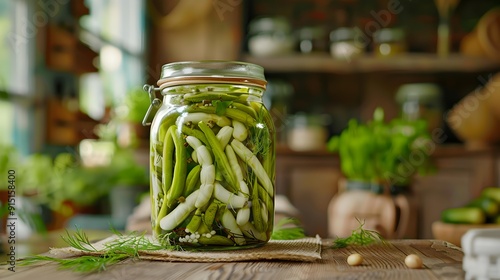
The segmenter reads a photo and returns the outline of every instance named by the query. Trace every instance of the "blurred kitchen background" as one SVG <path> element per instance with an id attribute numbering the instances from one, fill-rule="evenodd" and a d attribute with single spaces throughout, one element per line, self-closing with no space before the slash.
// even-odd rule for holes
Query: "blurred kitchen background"
<path id="1" fill-rule="evenodd" d="M 107 229 L 111 221 L 117 229 L 124 228 L 128 216 L 141 198 L 148 196 L 148 178 L 149 130 L 140 124 L 150 102 L 141 86 L 157 83 L 162 65 L 173 61 L 214 59 L 247 61 L 263 66 L 269 85 L 264 99 L 274 118 L 278 134 L 277 169 L 277 192 L 287 197 L 296 208 L 308 234 L 328 236 L 329 203 L 341 187 L 343 178 L 338 155 L 327 150 L 327 140 L 345 130 L 350 118 L 365 122 L 371 119 L 376 107 L 383 108 L 385 121 L 397 118 L 421 118 L 427 121 L 436 147 L 430 154 L 436 169 L 431 175 L 414 177 L 407 193 L 411 198 L 414 213 L 403 237 L 432 238 L 431 225 L 445 208 L 462 205 L 488 186 L 500 185 L 500 78 L 494 76 L 500 69 L 500 4 L 495 0 L 423 0 L 419 1 L 389 0 L 366 1 L 356 0 L 171 0 L 5 0 L 0 2 L 0 175 L 0 191 L 4 205 L 7 200 L 7 170 L 16 170 L 16 200 L 41 219 L 27 224 L 32 229 L 43 224 L 50 230 L 78 223 Z M 452 114 L 454 106 L 462 106 L 458 113 Z M 464 104 L 465 96 L 473 96 Z M 124 204 L 130 196 L 130 206 Z"/>

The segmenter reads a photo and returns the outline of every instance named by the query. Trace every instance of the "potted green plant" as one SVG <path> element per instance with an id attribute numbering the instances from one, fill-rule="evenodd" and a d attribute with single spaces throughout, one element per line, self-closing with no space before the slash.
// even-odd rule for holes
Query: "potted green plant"
<path id="1" fill-rule="evenodd" d="M 128 125 L 135 136 L 140 139 L 149 139 L 149 126 L 142 126 L 142 121 L 150 105 L 150 101 L 148 95 L 140 88 L 134 88 L 128 92 L 124 100 L 124 110 L 120 112 L 120 116 Z"/>
<path id="2" fill-rule="evenodd" d="M 349 121 L 348 126 L 340 135 L 332 137 L 328 143 L 328 150 L 339 154 L 341 170 L 349 181 L 361 182 L 370 185 L 368 188 L 380 191 L 385 188 L 408 186 L 413 176 L 418 173 L 425 174 L 432 170 L 432 165 L 430 161 L 430 149 L 432 142 L 427 129 L 427 124 L 424 120 L 408 121 L 398 118 L 393 119 L 389 122 L 384 122 L 384 111 L 378 107 L 374 112 L 373 119 L 363 124 L 354 119 Z"/>
<path id="3" fill-rule="evenodd" d="M 146 167 L 139 164 L 135 158 L 131 150 L 127 150 L 121 149 L 116 152 L 109 167 L 110 173 L 114 174 L 110 178 L 112 187 L 109 194 L 110 200 L 111 215 L 114 225 L 118 228 L 125 228 L 127 217 L 133 212 L 133 208 L 138 204 L 140 196 L 147 191 L 147 187 L 149 186 L 149 179 L 147 169 Z"/>
<path id="4" fill-rule="evenodd" d="M 3 146 L 0 150 L 0 171 L 5 174 L 12 174 L 13 180 L 2 182 L 0 189 L 2 192 L 2 201 L 7 210 L 11 203 L 14 209 L 12 212 L 22 220 L 24 229 L 23 232 L 28 233 L 32 231 L 42 232 L 46 230 L 46 225 L 51 223 L 54 213 L 69 212 L 64 209 L 68 200 L 81 201 L 81 193 L 75 191 L 73 187 L 73 175 L 78 168 L 77 163 L 71 154 L 67 153 L 63 153 L 57 156 L 53 159 L 48 155 L 36 153 L 23 157 L 20 156 L 15 148 L 11 146 Z M 10 210 L 5 213 L 11 215 Z"/>
<path id="5" fill-rule="evenodd" d="M 384 237 L 404 237 L 409 223 L 415 220 L 415 212 L 412 205 L 410 196 L 410 187 L 413 176 L 418 173 L 425 174 L 432 170 L 432 165 L 430 161 L 430 153 L 434 144 L 429 135 L 426 122 L 422 120 L 408 121 L 397 118 L 388 122 L 384 122 L 384 111 L 378 107 L 374 112 L 373 119 L 364 124 L 354 120 L 350 121 L 347 128 L 339 135 L 331 138 L 328 143 L 328 150 L 339 154 L 341 172 L 346 177 L 344 191 L 335 196 L 330 203 L 328 211 L 329 219 L 329 234 L 334 235 L 348 235 L 356 226 L 355 217 L 367 220 L 366 227 L 379 231 Z"/>

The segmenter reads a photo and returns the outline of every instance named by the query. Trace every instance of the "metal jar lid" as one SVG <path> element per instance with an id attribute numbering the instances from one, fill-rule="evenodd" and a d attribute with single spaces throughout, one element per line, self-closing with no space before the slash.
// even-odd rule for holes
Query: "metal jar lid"
<path id="1" fill-rule="evenodd" d="M 161 101 L 155 93 L 159 91 L 163 94 L 168 94 L 163 89 L 173 86 L 200 84 L 230 84 L 259 87 L 265 90 L 267 83 L 264 76 L 264 70 L 261 66 L 250 63 L 235 61 L 194 61 L 176 62 L 163 65 L 160 78 L 157 83 L 158 88 L 147 84 L 143 86 L 144 90 L 148 93 L 151 103 L 142 122 L 144 126 L 151 124 L 153 117 L 161 106 Z"/>
<path id="2" fill-rule="evenodd" d="M 167 87 L 181 85 L 207 83 L 227 83 L 259 87 L 265 89 L 267 83 L 264 76 L 264 68 L 258 65 L 250 63 L 235 61 L 187 61 L 185 62 L 176 62 L 163 65 L 160 79 L 157 83 L 160 88 L 160 90 Z"/>

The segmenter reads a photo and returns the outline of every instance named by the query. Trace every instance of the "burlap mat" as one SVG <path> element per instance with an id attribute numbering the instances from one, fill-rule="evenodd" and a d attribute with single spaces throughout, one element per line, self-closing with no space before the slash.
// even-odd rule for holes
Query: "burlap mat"
<path id="1" fill-rule="evenodd" d="M 265 245 L 261 247 L 237 250 L 219 251 L 180 251 L 166 250 L 144 251 L 139 251 L 139 258 L 146 260 L 170 261 L 189 262 L 222 262 L 245 261 L 274 260 L 311 262 L 321 259 L 321 238 L 318 236 L 292 240 L 271 240 Z M 84 255 L 98 255 L 103 254 L 98 252 L 94 253 L 84 252 L 71 247 L 64 248 L 54 248 L 50 250 L 50 255 L 60 258 L 67 258 Z M 92 245 L 98 250 L 102 250 L 105 244 L 116 239 L 118 236 L 113 236 Z"/>

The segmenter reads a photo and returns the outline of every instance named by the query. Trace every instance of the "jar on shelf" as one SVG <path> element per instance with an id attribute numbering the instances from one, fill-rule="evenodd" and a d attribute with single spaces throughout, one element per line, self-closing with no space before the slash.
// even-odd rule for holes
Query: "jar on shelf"
<path id="1" fill-rule="evenodd" d="M 385 28 L 381 29 L 374 33 L 373 37 L 374 45 L 374 51 L 377 56 L 382 57 L 390 56 L 398 54 L 405 53 L 407 49 L 407 46 L 405 40 L 405 34 L 403 30 L 399 28 Z"/>
<path id="2" fill-rule="evenodd" d="M 287 144 L 290 149 L 296 151 L 312 151 L 325 149 L 327 140 L 326 117 L 322 115 L 299 113 L 291 116 L 287 129 Z"/>
<path id="3" fill-rule="evenodd" d="M 405 84 L 399 87 L 396 96 L 397 101 L 401 107 L 401 115 L 402 119 L 411 121 L 419 119 L 422 119 L 427 121 L 429 131 L 431 131 L 442 126 L 442 95 L 440 87 L 438 85 L 431 83 L 412 83 L 410 84 Z"/>
<path id="4" fill-rule="evenodd" d="M 333 30 L 330 34 L 330 52 L 333 57 L 340 60 L 349 60 L 360 55 L 364 53 L 364 45 L 359 39 L 364 34 L 361 34 L 361 30 L 357 28 L 351 28 L 343 27 Z"/>
<path id="5" fill-rule="evenodd" d="M 266 85 L 262 67 L 249 63 L 221 61 L 203 61 L 199 62 L 179 62 L 163 65 L 157 89 L 150 85 L 143 86 L 151 98 L 151 105 L 142 124 L 151 125 L 150 150 L 150 178 L 153 236 L 161 240 L 187 247 L 210 250 L 224 248 L 244 248 L 260 246 L 268 242 L 273 231 L 275 184 L 275 131 L 272 119 L 262 100 Z M 162 101 L 158 97 L 157 92 L 161 93 Z"/>
<path id="6" fill-rule="evenodd" d="M 291 32 L 291 27 L 288 21 L 282 17 L 263 17 L 261 18 L 257 18 L 251 21 L 249 25 L 249 30 L 248 49 L 251 54 L 257 56 L 269 56 L 280 55 L 292 52 L 294 47 L 295 40 Z"/>
<path id="7" fill-rule="evenodd" d="M 320 26 L 307 26 L 301 28 L 297 30 L 298 46 L 299 51 L 304 54 L 312 53 L 317 52 L 326 52 L 328 48 L 327 32 Z"/>

